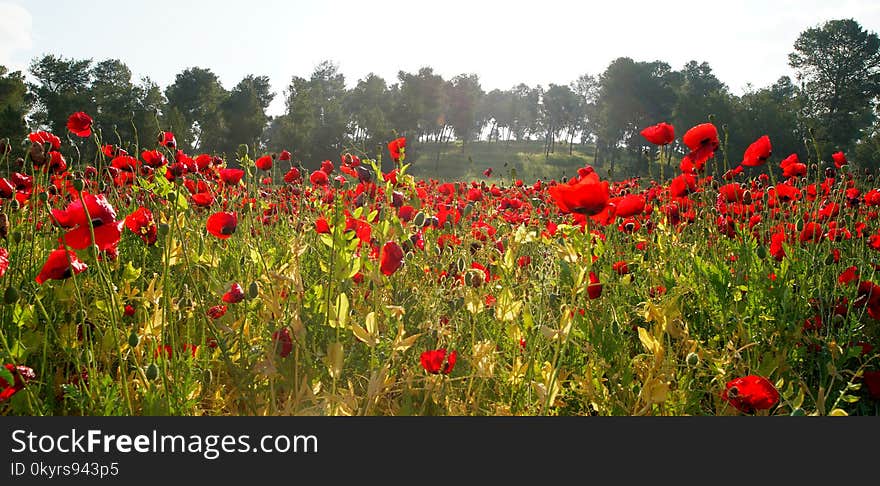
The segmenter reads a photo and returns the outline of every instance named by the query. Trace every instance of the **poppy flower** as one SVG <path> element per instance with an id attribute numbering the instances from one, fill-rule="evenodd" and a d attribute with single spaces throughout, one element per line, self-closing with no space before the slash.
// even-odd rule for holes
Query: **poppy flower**
<path id="1" fill-rule="evenodd" d="M 224 169 L 220 169 L 218 173 L 221 179 L 225 184 L 230 185 L 235 185 L 239 183 L 244 175 L 244 171 L 240 169 L 231 169 L 228 168 Z"/>
<path id="2" fill-rule="evenodd" d="M 158 168 L 166 165 L 167 161 L 164 155 L 157 150 L 151 150 L 149 151 L 142 151 L 141 158 L 143 159 L 144 163 L 153 168 Z"/>
<path id="3" fill-rule="evenodd" d="M 324 172 L 329 176 L 329 175 L 333 174 L 334 170 L 334 164 L 329 160 L 325 160 L 321 162 L 321 166 L 320 170 Z"/>
<path id="4" fill-rule="evenodd" d="M 393 241 L 388 241 L 383 245 L 380 257 L 380 270 L 384 275 L 389 276 L 393 274 L 403 266 L 404 252 L 400 245 Z"/>
<path id="5" fill-rule="evenodd" d="M 152 213 L 147 207 L 140 207 L 125 218 L 125 224 L 128 229 L 141 238 L 146 245 L 152 245 L 156 243 L 157 239 L 157 227 Z"/>
<path id="6" fill-rule="evenodd" d="M 5 364 L 4 366 L 9 373 L 13 375 L 13 383 L 9 383 L 6 379 L 0 377 L 0 402 L 6 401 L 19 391 L 23 389 L 28 382 L 34 379 L 36 375 L 32 369 L 26 366 L 21 365 L 17 366 L 12 364 Z"/>
<path id="7" fill-rule="evenodd" d="M 49 165 L 44 167 L 44 171 L 47 171 L 58 174 L 62 173 L 67 170 L 67 165 L 66 161 L 61 153 L 57 151 L 52 151 L 49 153 L 50 159 Z"/>
<path id="8" fill-rule="evenodd" d="M 839 169 L 848 163 L 847 159 L 842 151 L 837 152 L 832 154 L 832 157 L 835 167 Z"/>
<path id="9" fill-rule="evenodd" d="M 245 295 L 242 287 L 237 283 L 232 283 L 229 290 L 221 297 L 224 302 L 233 304 L 238 303 L 244 300 Z"/>
<path id="10" fill-rule="evenodd" d="M 272 335 L 272 339 L 276 350 L 281 358 L 285 358 L 291 354 L 293 347 L 293 342 L 289 330 L 285 327 L 278 331 L 275 331 Z"/>
<path id="11" fill-rule="evenodd" d="M 620 275 L 625 275 L 630 273 L 630 270 L 626 261 L 618 261 L 613 264 L 612 268 L 615 272 Z"/>
<path id="12" fill-rule="evenodd" d="M 424 369 L 428 372 L 434 374 L 448 374 L 453 370 L 456 360 L 457 352 L 453 351 L 447 356 L 447 350 L 444 348 L 433 350 L 429 350 L 422 353 L 420 357 L 420 361 Z"/>
<path id="13" fill-rule="evenodd" d="M 493 171 L 492 167 L 488 168 L 483 171 L 483 175 L 486 177 L 490 177 Z"/>
<path id="14" fill-rule="evenodd" d="M 851 266 L 846 269 L 839 275 L 838 279 L 838 283 L 842 285 L 846 285 L 856 280 L 857 278 L 857 266 Z"/>
<path id="15" fill-rule="evenodd" d="M 660 123 L 643 129 L 640 133 L 648 142 L 657 145 L 666 145 L 672 142 L 675 138 L 673 126 L 665 122 Z"/>
<path id="16" fill-rule="evenodd" d="M 607 181 L 600 182 L 597 173 L 592 173 L 573 183 L 557 184 L 549 188 L 548 192 L 560 209 L 566 213 L 574 213 L 591 216 L 601 213 L 609 204 L 609 186 Z"/>
<path id="17" fill-rule="evenodd" d="M 597 275 L 591 271 L 589 274 L 589 279 L 590 283 L 587 287 L 588 297 L 592 300 L 596 299 L 600 297 L 602 292 L 603 286 L 600 282 Z"/>
<path id="18" fill-rule="evenodd" d="M 628 218 L 640 214 L 645 211 L 646 199 L 644 196 L 636 194 L 632 194 L 612 201 L 615 206 L 615 216 L 623 218 Z"/>
<path id="19" fill-rule="evenodd" d="M 46 280 L 63 280 L 86 270 L 87 266 L 84 262 L 80 261 L 74 252 L 63 248 L 59 248 L 51 252 L 38 275 L 35 279 L 37 283 L 42 285 Z"/>
<path id="20" fill-rule="evenodd" d="M 800 162 L 797 153 L 788 156 L 780 162 L 780 166 L 783 170 L 783 176 L 787 178 L 797 176 L 802 176 L 806 174 L 807 169 L 806 165 Z"/>
<path id="21" fill-rule="evenodd" d="M 297 182 L 301 180 L 301 175 L 299 169 L 295 167 L 291 167 L 289 171 L 285 174 L 283 178 L 286 183 L 293 183 Z"/>
<path id="22" fill-rule="evenodd" d="M 175 137 L 173 133 L 168 131 L 161 131 L 158 136 L 158 141 L 159 145 L 166 147 L 166 148 L 175 149 L 177 145 Z"/>
<path id="23" fill-rule="evenodd" d="M 44 131 L 40 131 L 36 132 L 33 132 L 28 135 L 28 138 L 32 143 L 41 144 L 49 143 L 54 150 L 59 150 L 61 146 L 61 139 L 57 136 L 51 133 Z"/>
<path id="24" fill-rule="evenodd" d="M 747 413 L 753 413 L 757 410 L 770 409 L 778 403 L 779 399 L 779 393 L 770 381 L 763 377 L 755 375 L 748 375 L 748 376 L 737 378 L 728 382 L 725 389 L 722 394 L 722 398 L 742 412 Z"/>
<path id="25" fill-rule="evenodd" d="M 89 115 L 83 112 L 75 112 L 68 118 L 67 125 L 68 130 L 80 137 L 89 137 L 92 133 L 91 128 L 93 120 Z"/>
<path id="26" fill-rule="evenodd" d="M 8 269 L 10 264 L 9 259 L 9 255 L 8 250 L 4 248 L 0 248 L 0 278 L 4 275 Z"/>
<path id="27" fill-rule="evenodd" d="M 116 211 L 107 200 L 104 194 L 95 195 L 83 192 L 82 195 L 82 201 L 78 199 L 69 204 L 64 210 L 52 209 L 51 212 L 55 222 L 60 226 L 66 228 L 74 228 L 78 226 L 88 226 L 90 220 L 94 226 L 98 226 L 115 222 L 116 216 Z"/>
<path id="28" fill-rule="evenodd" d="M 312 185 L 319 186 L 325 186 L 329 184 L 329 179 L 327 173 L 321 170 L 315 170 L 310 176 L 310 181 Z"/>
<path id="29" fill-rule="evenodd" d="M 87 225 L 81 225 L 65 233 L 58 241 L 65 244 L 69 247 L 76 250 L 84 250 L 93 244 L 97 246 L 100 251 L 106 252 L 115 250 L 121 238 L 122 228 L 125 222 L 121 220 L 106 224 L 95 225 L 92 229 Z"/>
<path id="30" fill-rule="evenodd" d="M 265 155 L 256 159 L 255 164 L 258 169 L 266 171 L 271 170 L 273 163 L 272 157 L 269 155 Z"/>
<path id="31" fill-rule="evenodd" d="M 279 156 L 279 161 L 290 161 L 291 159 L 291 153 L 287 150 L 282 150 Z"/>
<path id="32" fill-rule="evenodd" d="M 764 135 L 750 145 L 745 151 L 741 165 L 751 167 L 763 165 L 771 155 L 772 149 L 769 137 Z"/>
<path id="33" fill-rule="evenodd" d="M 216 305 L 209 308 L 206 313 L 210 318 L 215 320 L 223 317 L 226 313 L 228 308 L 224 305 Z"/>
<path id="34" fill-rule="evenodd" d="M 212 193 L 206 192 L 201 192 L 191 195 L 191 199 L 194 205 L 201 207 L 210 207 L 214 203 L 215 199 Z"/>
<path id="35" fill-rule="evenodd" d="M 321 217 L 315 221 L 315 229 L 317 233 L 322 234 L 330 234 L 330 227 L 328 222 L 325 218 Z"/>
<path id="36" fill-rule="evenodd" d="M 717 129 L 713 123 L 704 123 L 695 126 L 688 130 L 684 135 L 682 139 L 685 144 L 691 150 L 682 161 L 682 169 L 688 168 L 691 170 L 683 170 L 683 172 L 701 171 L 706 161 L 714 155 L 714 151 L 719 147 L 720 143 Z"/>
<path id="37" fill-rule="evenodd" d="M 235 232 L 238 222 L 236 213 L 224 212 L 217 212 L 210 216 L 207 221 L 207 230 L 213 235 L 221 239 L 227 239 Z"/>
<path id="38" fill-rule="evenodd" d="M 391 157 L 394 162 L 398 162 L 405 159 L 405 151 L 406 141 L 405 137 L 400 137 L 388 143 L 388 149 L 390 153 Z"/>

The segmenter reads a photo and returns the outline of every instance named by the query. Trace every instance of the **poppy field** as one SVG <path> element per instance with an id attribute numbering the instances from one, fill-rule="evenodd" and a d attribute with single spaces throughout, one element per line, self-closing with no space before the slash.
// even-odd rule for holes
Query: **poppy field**
<path id="1" fill-rule="evenodd" d="M 830 159 L 773 153 L 771 139 L 761 136 L 742 154 L 726 154 L 718 128 L 710 122 L 690 127 L 680 136 L 664 122 L 642 129 L 657 180 L 607 180 L 588 165 L 568 180 L 521 180 L 496 168 L 477 181 L 422 180 L 408 173 L 405 137 L 391 140 L 383 154 L 344 154 L 309 171 L 288 153 L 188 154 L 178 149 L 172 132 L 163 132 L 146 147 L 108 145 L 92 129 L 88 113 L 74 113 L 65 134 L 32 132 L 22 144 L 0 143 L 0 364 L 0 415 L 876 415 L 880 408 L 880 188 L 838 152 Z M 88 144 L 95 158 L 79 159 Z"/>

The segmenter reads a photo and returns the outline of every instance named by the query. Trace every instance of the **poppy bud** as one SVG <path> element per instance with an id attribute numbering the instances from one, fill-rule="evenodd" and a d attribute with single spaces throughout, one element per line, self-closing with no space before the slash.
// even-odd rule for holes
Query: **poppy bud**
<path id="1" fill-rule="evenodd" d="M 767 255 L 767 252 L 766 247 L 762 246 L 758 246 L 757 251 L 757 256 L 761 259 L 765 259 Z"/>
<path id="2" fill-rule="evenodd" d="M 213 379 L 213 373 L 211 369 L 205 369 L 203 373 L 202 382 L 203 386 L 209 386 L 211 383 Z"/>
<path id="3" fill-rule="evenodd" d="M 20 209 L 21 205 L 17 199 L 14 199 L 9 203 L 12 210 L 16 210 Z"/>
<path id="4" fill-rule="evenodd" d="M 686 362 L 689 367 L 694 367 L 698 365 L 700 361 L 699 355 L 698 354 L 694 352 L 690 352 L 686 357 Z"/>
<path id="5" fill-rule="evenodd" d="M 249 287 L 248 294 L 250 299 L 255 299 L 258 295 L 259 289 L 258 284 L 256 281 L 252 281 Z"/>
<path id="6" fill-rule="evenodd" d="M 42 191 L 38 193 L 38 197 L 41 202 L 47 202 L 49 194 L 45 191 Z"/>
<path id="7" fill-rule="evenodd" d="M 129 346 L 133 348 L 136 347 L 139 343 L 139 337 L 135 331 L 132 331 L 129 336 L 128 338 L 128 342 Z"/>
<path id="8" fill-rule="evenodd" d="M 78 191 L 82 191 L 84 187 L 84 181 L 81 179 L 74 179 L 72 182 L 74 189 Z"/>
<path id="9" fill-rule="evenodd" d="M 794 408 L 790 414 L 790 416 L 805 416 L 806 414 L 803 408 L 797 407 L 798 408 Z"/>
<path id="10" fill-rule="evenodd" d="M 458 272 L 463 272 L 465 268 L 465 263 L 463 259 L 462 258 L 458 258 L 460 259 L 457 259 L 456 264 Z"/>
<path id="11" fill-rule="evenodd" d="M 156 379 L 158 376 L 158 368 L 155 363 L 151 363 L 148 367 L 146 371 L 146 378 L 151 381 Z"/>

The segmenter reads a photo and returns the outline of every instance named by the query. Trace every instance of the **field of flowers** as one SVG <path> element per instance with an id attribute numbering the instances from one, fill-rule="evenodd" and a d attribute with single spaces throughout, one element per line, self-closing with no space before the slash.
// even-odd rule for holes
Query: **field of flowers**
<path id="1" fill-rule="evenodd" d="M 235 160 L 180 151 L 169 131 L 148 147 L 108 145 L 91 129 L 92 117 L 78 112 L 70 116 L 66 140 L 47 132 L 33 132 L 23 144 L 0 143 L 0 203 L 0 415 L 876 415 L 880 409 L 880 263 L 880 191 L 870 176 L 855 174 L 840 151 L 829 161 L 773 153 L 770 139 L 761 136 L 729 169 L 712 122 L 692 127 L 680 138 L 687 154 L 674 154 L 675 128 L 662 122 L 641 133 L 654 147 L 652 164 L 677 169 L 671 179 L 606 181 L 589 166 L 569 180 L 523 181 L 508 173 L 468 182 L 418 180 L 407 173 L 405 138 L 392 140 L 384 154 L 346 154 L 310 172 L 288 154 L 238 154 Z M 84 145 L 95 144 L 95 160 L 79 160 Z M 392 159 L 395 169 L 383 173 L 382 156 Z"/>

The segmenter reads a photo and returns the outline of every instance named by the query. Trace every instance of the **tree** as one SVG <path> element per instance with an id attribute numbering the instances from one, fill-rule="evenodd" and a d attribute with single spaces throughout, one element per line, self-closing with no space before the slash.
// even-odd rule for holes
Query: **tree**
<path id="1" fill-rule="evenodd" d="M 221 84 L 217 76 L 209 69 L 194 67 L 185 70 L 177 75 L 174 83 L 167 87 L 165 91 L 168 111 L 179 115 L 184 125 L 172 125 L 168 127 L 174 132 L 179 147 L 186 151 L 210 151 L 224 144 L 225 129 L 221 106 L 228 94 Z"/>
<path id="2" fill-rule="evenodd" d="M 328 61 L 324 61 L 317 65 L 309 79 L 294 76 L 287 90 L 287 109 L 285 114 L 274 121 L 270 129 L 271 137 L 270 147 L 274 150 L 286 148 L 301 159 L 308 160 L 312 166 L 317 166 L 322 160 L 338 158 L 345 145 L 345 134 L 348 123 L 348 119 L 343 110 L 343 103 L 346 93 L 344 76 L 338 72 L 338 66 Z"/>
<path id="3" fill-rule="evenodd" d="M 348 132 L 352 134 L 353 142 L 365 148 L 381 150 L 382 144 L 394 138 L 390 121 L 393 101 L 392 92 L 383 78 L 370 72 L 365 78 L 358 81 L 357 85 L 348 92 L 344 102 L 345 110 L 350 116 L 350 126 Z"/>
<path id="4" fill-rule="evenodd" d="M 830 20 L 830 21 L 802 32 L 794 44 L 794 51 L 789 54 L 789 63 L 796 71 L 796 79 L 800 82 L 807 101 L 804 113 L 813 132 L 822 149 L 824 159 L 833 151 L 851 149 L 867 128 L 871 127 L 876 117 L 877 99 L 880 94 L 880 39 L 877 34 L 867 32 L 854 19 Z"/>
<path id="5" fill-rule="evenodd" d="M 599 124 L 597 147 L 597 162 L 609 157 L 613 163 L 618 154 L 618 147 L 627 147 L 635 169 L 641 172 L 647 162 L 638 153 L 641 143 L 639 133 L 644 127 L 670 119 L 675 101 L 675 75 L 667 64 L 659 61 L 649 62 L 636 62 L 629 58 L 623 57 L 613 60 L 599 79 L 599 95 L 597 100 Z"/>
<path id="6" fill-rule="evenodd" d="M 28 92 L 23 74 L 19 71 L 9 72 L 5 66 L 0 65 L 0 138 L 9 138 L 11 143 L 15 145 L 27 135 L 26 115 L 31 105 L 31 98 Z"/>
<path id="7" fill-rule="evenodd" d="M 541 121 L 545 132 L 545 156 L 555 151 L 555 145 L 558 135 L 564 131 L 568 137 L 573 137 L 580 115 L 580 106 L 579 98 L 568 85 L 557 85 L 551 83 L 542 97 Z"/>
<path id="8" fill-rule="evenodd" d="M 462 150 L 464 150 L 464 145 L 478 135 L 485 121 L 478 112 L 480 101 L 484 94 L 477 75 L 473 74 L 462 74 L 453 78 L 447 85 L 447 99 L 448 103 L 447 114 L 447 123 L 453 128 L 456 138 L 462 141 Z"/>
<path id="9" fill-rule="evenodd" d="M 67 133 L 66 124 L 68 117 L 73 113 L 81 111 L 94 115 L 96 109 L 90 88 L 91 82 L 91 60 L 76 60 L 47 55 L 32 61 L 29 69 L 36 82 L 27 84 L 37 103 L 32 118 L 38 128 L 44 128 L 59 136 L 63 136 Z"/>
<path id="10" fill-rule="evenodd" d="M 235 151 L 238 145 L 243 143 L 261 149 L 266 149 L 266 140 L 262 137 L 271 118 L 265 112 L 275 95 L 271 91 L 269 77 L 248 75 L 239 82 L 232 90 L 229 95 L 221 104 L 221 110 L 225 124 L 226 134 L 216 149 L 231 153 Z"/>
<path id="11" fill-rule="evenodd" d="M 90 73 L 92 81 L 90 86 L 90 90 L 97 110 L 93 114 L 95 126 L 99 129 L 105 142 L 109 143 L 122 144 L 133 139 L 132 117 L 138 106 L 138 94 L 136 86 L 131 82 L 131 72 L 125 64 L 118 60 L 106 60 L 94 65 Z"/>

